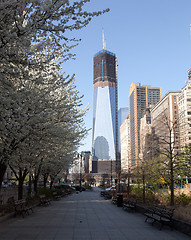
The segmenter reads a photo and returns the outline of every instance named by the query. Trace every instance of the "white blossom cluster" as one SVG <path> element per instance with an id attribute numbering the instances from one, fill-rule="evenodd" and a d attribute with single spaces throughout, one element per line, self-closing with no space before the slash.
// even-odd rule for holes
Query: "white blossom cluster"
<path id="1" fill-rule="evenodd" d="M 0 116 L 0 185 L 7 166 L 11 168 L 21 185 L 29 172 L 34 176 L 34 180 L 37 180 L 41 174 L 50 176 L 53 178 L 60 172 L 67 169 L 72 160 L 72 156 L 77 149 L 81 140 L 86 136 L 87 131 L 84 125 L 83 117 L 88 109 L 81 109 L 82 105 L 81 101 L 82 97 L 76 89 L 75 84 L 74 76 L 65 76 L 61 68 L 62 64 L 73 56 L 69 51 L 77 45 L 79 40 L 69 38 L 70 31 L 81 29 L 87 25 L 94 16 L 98 16 L 108 11 L 108 9 L 98 12 L 89 12 L 83 11 L 83 6 L 91 0 L 84 0 L 75 1 L 64 0 L 0 0 L 0 105 L 1 109 Z"/>

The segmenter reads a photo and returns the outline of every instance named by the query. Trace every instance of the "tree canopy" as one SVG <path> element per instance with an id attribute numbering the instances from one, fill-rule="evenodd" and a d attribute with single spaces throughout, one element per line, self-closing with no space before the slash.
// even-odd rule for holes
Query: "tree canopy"
<path id="1" fill-rule="evenodd" d="M 90 0 L 71 1 L 67 0 L 8 0 L 0 3 L 0 106 L 2 110 L 0 114 L 0 171 L 1 169 L 0 184 L 8 164 L 20 180 L 19 174 L 23 177 L 22 173 L 40 171 L 43 169 L 52 169 L 52 176 L 58 169 L 65 169 L 71 164 L 72 156 L 79 146 L 80 142 L 87 134 L 83 117 L 89 108 L 82 109 L 82 98 L 76 88 L 75 83 L 75 76 L 70 76 L 66 75 L 62 68 L 64 62 L 75 56 L 71 54 L 70 49 L 74 47 L 79 43 L 80 39 L 70 38 L 70 32 L 87 26 L 94 16 L 98 16 L 108 11 L 108 9 L 96 12 L 88 12 L 83 9 Z M 52 166 L 56 166 L 54 170 Z"/>

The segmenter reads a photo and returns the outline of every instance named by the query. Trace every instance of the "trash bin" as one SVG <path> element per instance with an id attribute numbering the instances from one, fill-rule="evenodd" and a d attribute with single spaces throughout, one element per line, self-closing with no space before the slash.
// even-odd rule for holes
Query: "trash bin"
<path id="1" fill-rule="evenodd" d="M 123 195 L 122 194 L 118 194 L 117 197 L 117 207 L 123 207 Z"/>

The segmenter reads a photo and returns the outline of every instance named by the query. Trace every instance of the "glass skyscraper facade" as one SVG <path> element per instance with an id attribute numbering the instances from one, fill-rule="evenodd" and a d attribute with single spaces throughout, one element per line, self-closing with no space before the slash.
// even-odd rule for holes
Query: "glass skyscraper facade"
<path id="1" fill-rule="evenodd" d="M 93 85 L 94 89 L 93 110 L 93 121 L 92 144 L 92 155 L 93 161 L 100 160 L 105 160 L 116 159 L 116 153 L 118 150 L 118 119 L 117 112 L 118 114 L 117 100 L 118 96 L 117 91 L 117 60 L 115 54 L 104 49 L 94 55 L 94 70 Z"/>

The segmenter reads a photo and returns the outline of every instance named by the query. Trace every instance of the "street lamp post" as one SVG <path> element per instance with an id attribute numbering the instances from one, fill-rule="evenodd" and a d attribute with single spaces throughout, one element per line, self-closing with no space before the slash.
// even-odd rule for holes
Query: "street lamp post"
<path id="1" fill-rule="evenodd" d="M 82 153 L 80 154 L 78 154 L 78 158 L 80 162 L 79 161 L 79 165 L 80 179 L 80 186 L 81 188 L 82 174 L 82 157 L 83 157 Z"/>
<path id="2" fill-rule="evenodd" d="M 111 181 L 110 186 L 112 186 L 112 158 L 111 161 Z"/>
<path id="3" fill-rule="evenodd" d="M 81 167 L 82 169 L 82 153 L 80 156 L 80 188 L 81 186 L 82 174 L 81 169 L 82 171 Z"/>
<path id="4" fill-rule="evenodd" d="M 129 197 L 130 189 L 130 166 L 128 169 L 128 186 L 127 190 L 128 192 L 127 191 Z"/>

